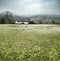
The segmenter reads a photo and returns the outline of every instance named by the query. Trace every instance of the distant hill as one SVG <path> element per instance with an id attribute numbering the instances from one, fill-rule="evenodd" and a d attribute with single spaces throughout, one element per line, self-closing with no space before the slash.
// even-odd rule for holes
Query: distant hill
<path id="1" fill-rule="evenodd" d="M 47 15 L 43 14 L 37 15 L 25 16 L 21 16 L 13 14 L 12 12 L 7 11 L 5 12 L 0 13 L 0 24 L 5 24 L 3 23 L 7 24 L 5 23 L 10 24 L 14 24 L 16 22 L 14 21 L 22 22 L 27 21 L 31 24 L 60 24 L 60 15 L 49 15 L 45 14 Z"/>

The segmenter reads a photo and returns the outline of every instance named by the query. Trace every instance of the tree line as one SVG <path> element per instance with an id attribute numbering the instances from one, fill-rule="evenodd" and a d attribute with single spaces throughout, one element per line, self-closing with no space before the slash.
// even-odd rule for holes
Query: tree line
<path id="1" fill-rule="evenodd" d="M 50 17 L 49 16 L 45 16 L 43 15 L 43 16 L 31 16 L 31 17 L 23 17 L 23 16 L 18 16 L 13 14 L 12 12 L 9 12 L 9 11 L 3 12 L 0 14 L 0 24 L 15 24 L 16 21 L 19 21 L 19 22 L 24 22 L 24 21 L 27 21 L 29 24 L 56 24 L 56 23 L 60 23 L 60 17 L 58 17 L 56 16 L 55 18 L 54 16 L 50 16 Z M 32 19 L 33 19 L 33 20 Z M 59 20 L 59 21 L 58 20 Z M 58 22 L 57 21 L 58 21 Z"/>
<path id="2" fill-rule="evenodd" d="M 14 18 L 13 13 L 12 13 L 8 11 L 5 11 L 7 12 L 1 13 L 0 22 L 0 24 L 14 24 L 15 22 Z"/>

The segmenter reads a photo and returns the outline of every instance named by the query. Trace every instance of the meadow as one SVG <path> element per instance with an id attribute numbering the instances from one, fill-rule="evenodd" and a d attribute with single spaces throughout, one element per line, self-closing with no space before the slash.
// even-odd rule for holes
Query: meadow
<path id="1" fill-rule="evenodd" d="M 51 24 L 47 25 L 49 24 L 35 25 L 24 25 L 12 24 L 14 25 L 10 24 L 11 25 L 7 24 L 2 24 L 4 25 L 0 25 L 0 61 L 60 61 L 60 25 L 55 25 Z"/>

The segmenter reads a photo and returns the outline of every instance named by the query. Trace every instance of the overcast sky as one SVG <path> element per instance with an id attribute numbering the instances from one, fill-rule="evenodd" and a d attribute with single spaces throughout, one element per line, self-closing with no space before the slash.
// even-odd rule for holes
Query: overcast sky
<path id="1" fill-rule="evenodd" d="M 59 14 L 60 16 L 60 0 L 0 0 L 0 12 L 6 11 L 10 11 L 16 14 L 21 15 L 28 15 L 41 14 Z"/>

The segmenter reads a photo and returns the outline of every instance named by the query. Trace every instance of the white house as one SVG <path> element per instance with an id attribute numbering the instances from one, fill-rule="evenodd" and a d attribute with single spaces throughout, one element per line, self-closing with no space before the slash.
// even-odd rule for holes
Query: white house
<path id="1" fill-rule="evenodd" d="M 23 21 L 19 22 L 17 21 L 14 23 L 19 24 L 28 24 L 28 22 L 21 22 Z"/>
<path id="2" fill-rule="evenodd" d="M 19 24 L 23 24 L 23 22 L 19 22 L 17 21 L 14 23 Z"/>
<path id="3" fill-rule="evenodd" d="M 28 24 L 28 22 L 24 22 L 24 24 Z"/>

